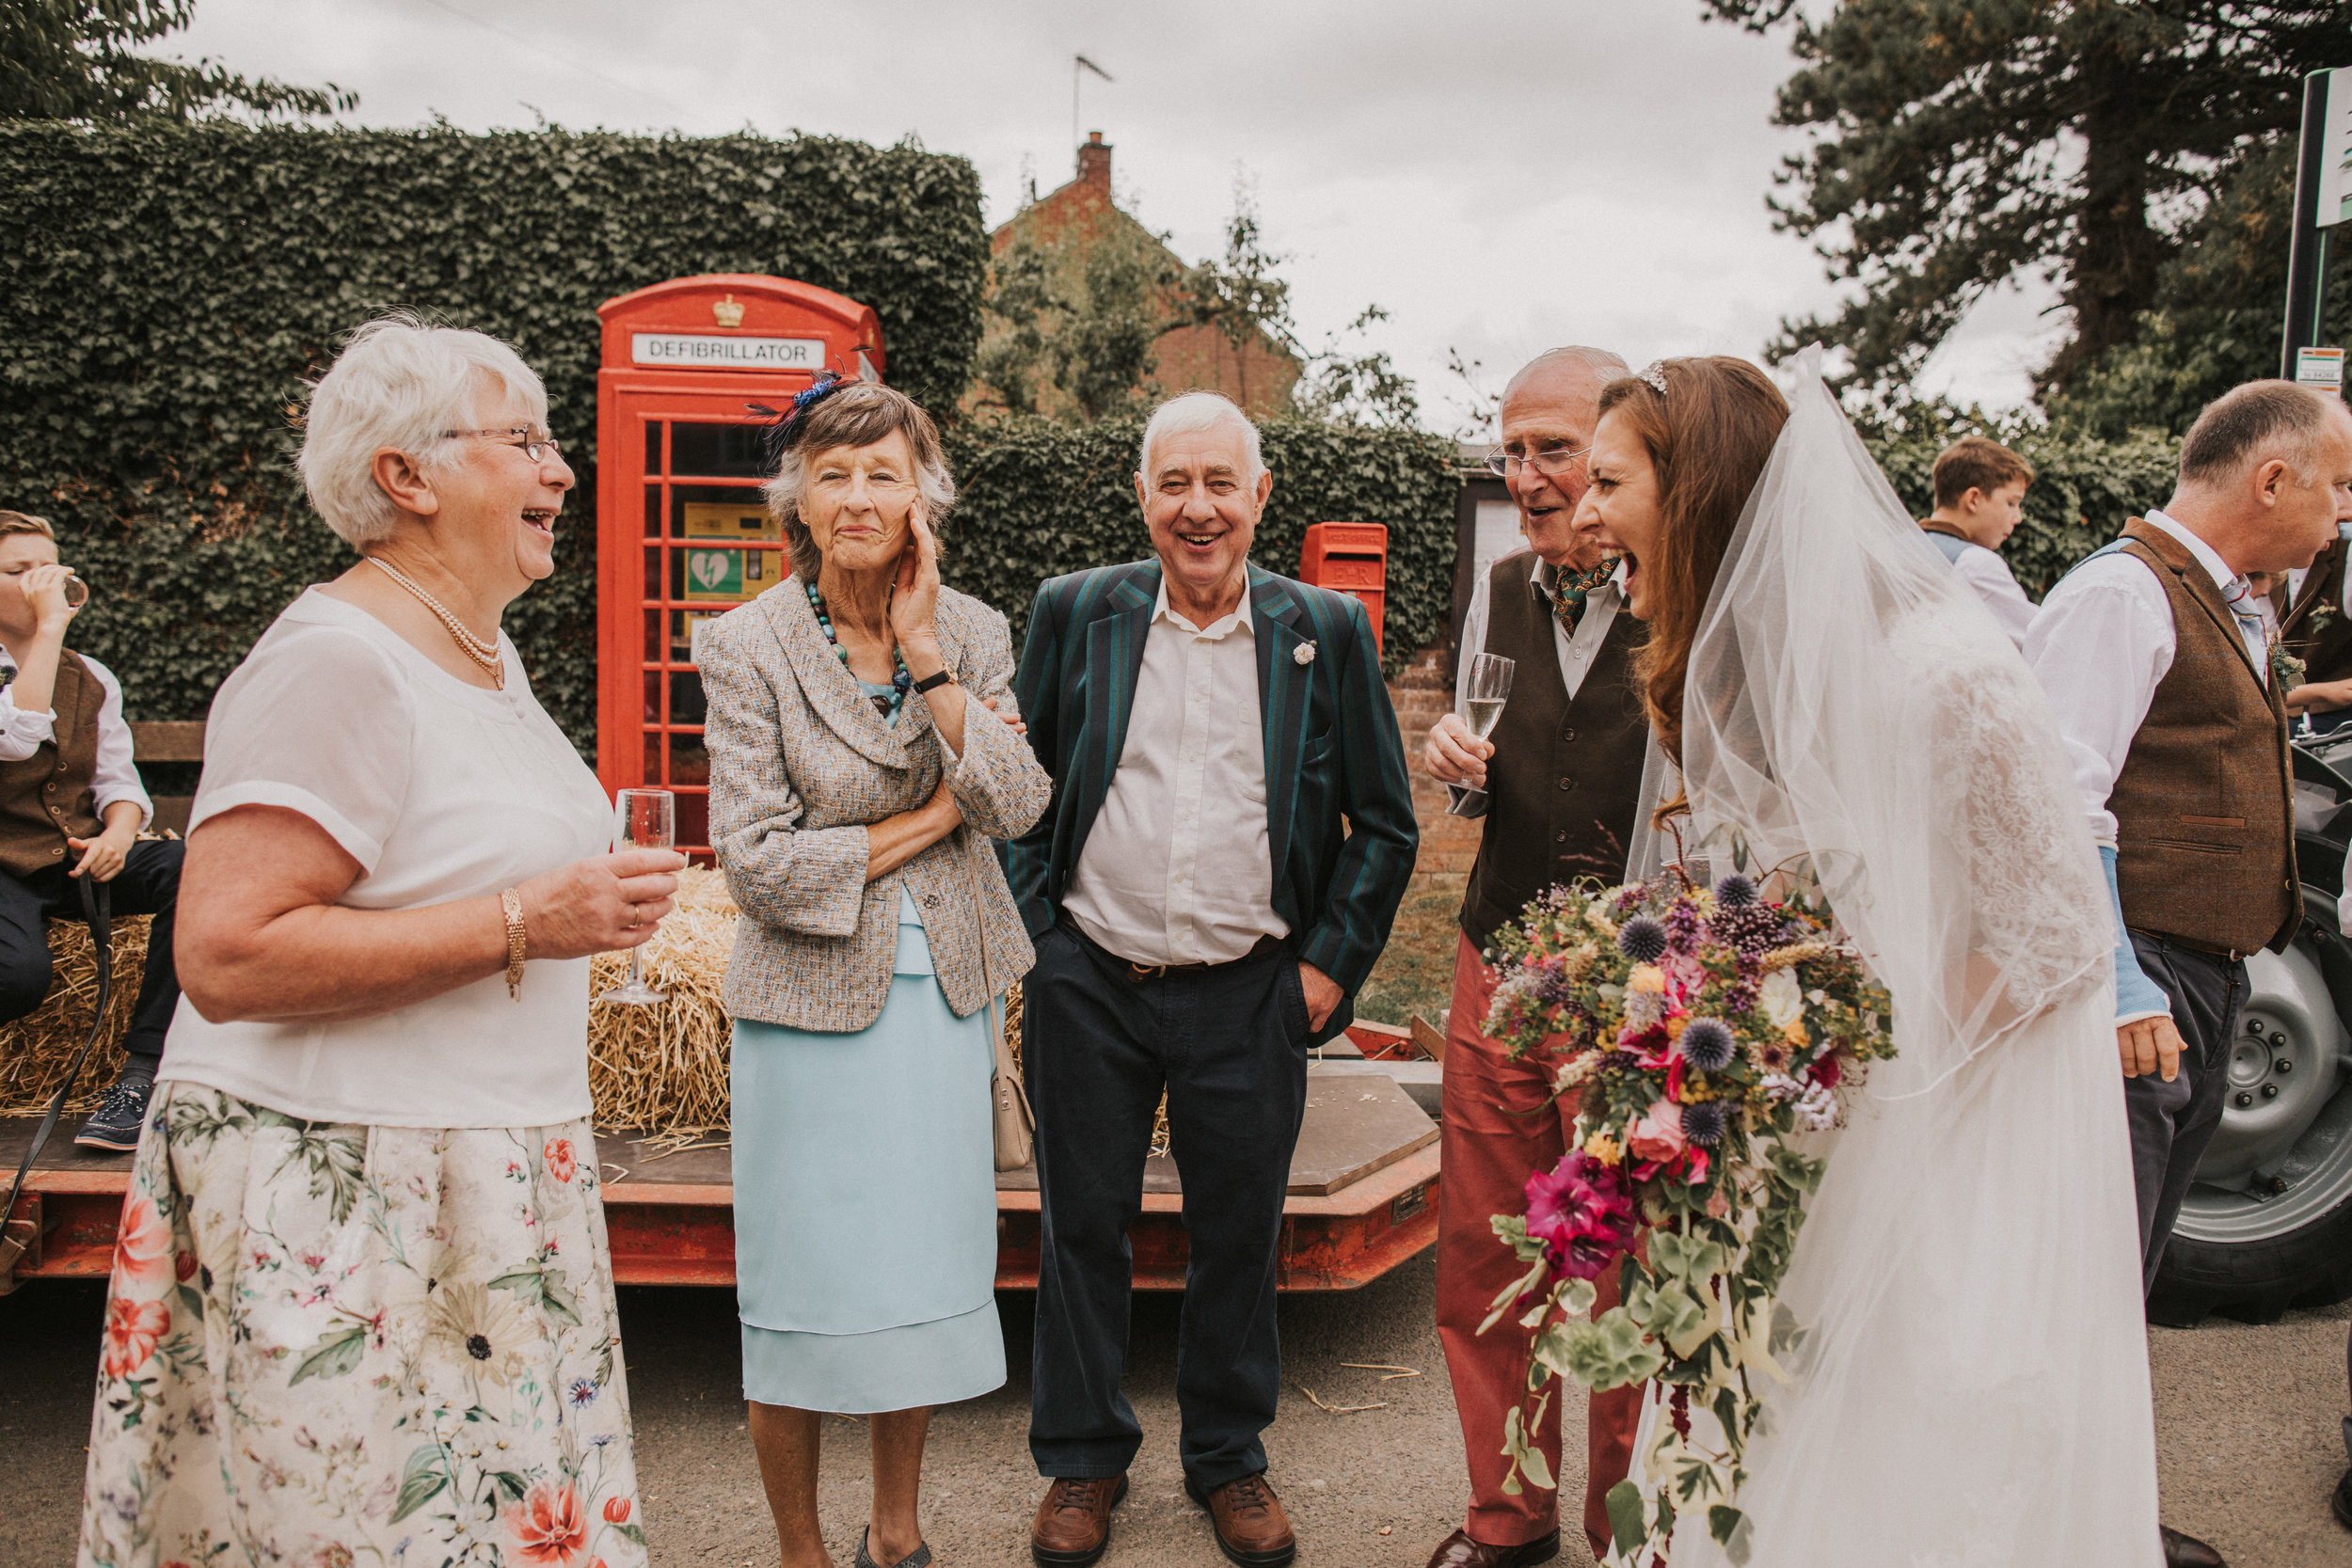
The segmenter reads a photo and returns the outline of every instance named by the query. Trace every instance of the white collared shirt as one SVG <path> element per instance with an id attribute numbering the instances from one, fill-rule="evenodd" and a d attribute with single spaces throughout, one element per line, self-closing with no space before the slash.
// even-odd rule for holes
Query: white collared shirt
<path id="1" fill-rule="evenodd" d="M 2083 805 L 2100 844 L 2116 843 L 2117 822 L 2106 802 L 2161 680 L 2169 671 L 2177 646 L 2171 606 L 2164 584 L 2143 562 L 2120 551 L 2085 562 L 2051 589 L 2027 635 L 2023 651 L 2053 705 Z M 2249 587 L 2201 537 L 2159 512 L 2151 511 L 2146 520 L 2183 544 L 2233 605 L 2249 594 Z M 2250 630 L 2241 622 L 2240 636 L 2257 676 L 2266 684 L 2268 650 L 2259 626 Z"/>
<path id="2" fill-rule="evenodd" d="M 2038 609 L 2025 594 L 2003 558 L 1996 551 L 1952 535 L 1937 535 L 1958 548 L 1945 550 L 1957 577 L 1975 594 L 2005 633 L 2022 649 Z"/>
<path id="3" fill-rule="evenodd" d="M 1549 593 L 1543 579 L 1547 564 L 1541 557 L 1527 551 L 1531 563 L 1526 580 L 1546 599 L 1546 613 L 1550 618 L 1560 672 L 1568 697 L 1573 701 L 1597 657 L 1624 602 L 1624 568 L 1622 563 L 1606 582 L 1590 594 L 1572 637 L 1550 609 Z M 1476 582 L 1464 620 L 1456 673 L 1456 712 L 1465 711 L 1470 654 L 1485 651 L 1491 603 L 1491 576 L 1482 575 Z"/>
<path id="4" fill-rule="evenodd" d="M 1253 622 L 1247 590 L 1236 610 L 1202 628 L 1170 609 L 1164 580 L 1151 620 L 1120 762 L 1071 879 L 1063 909 L 1089 938 L 1118 957 L 1145 964 L 1224 962 L 1245 957 L 1262 936 L 1287 936 L 1290 927 L 1273 910 L 1264 748 Z"/>
<path id="5" fill-rule="evenodd" d="M 133 737 L 122 712 L 123 699 L 119 681 L 102 663 L 87 656 L 79 657 L 103 689 L 92 784 L 95 813 L 103 828 L 107 808 L 116 801 L 130 800 L 139 805 L 142 831 L 152 817 L 152 803 L 136 772 Z M 24 761 L 34 755 L 41 743 L 54 741 L 56 716 L 54 708 L 35 711 L 21 710 L 14 702 L 16 659 L 5 647 L 0 647 L 0 665 L 8 670 L 10 683 L 0 690 L 0 762 Z"/>

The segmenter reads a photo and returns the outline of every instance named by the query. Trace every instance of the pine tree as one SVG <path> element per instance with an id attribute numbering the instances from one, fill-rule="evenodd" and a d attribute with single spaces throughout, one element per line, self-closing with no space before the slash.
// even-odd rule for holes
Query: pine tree
<path id="1" fill-rule="evenodd" d="M 0 8 L 0 119 L 114 121 L 151 115 L 183 120 L 201 113 L 239 108 L 262 116 L 314 116 L 356 106 L 357 97 L 335 88 L 297 87 L 265 79 L 252 81 L 206 59 L 189 63 L 153 58 L 133 52 L 189 24 L 195 0 L 8 0 Z"/>
<path id="2" fill-rule="evenodd" d="M 1781 227 L 1814 239 L 1832 277 L 1860 289 L 1836 316 L 1784 321 L 1774 358 L 1817 339 L 1844 348 L 1857 382 L 1883 391 L 1909 378 L 1978 299 L 1992 289 L 2042 272 L 2057 284 L 2074 331 L 2039 377 L 2043 393 L 2063 389 L 2085 365 L 2135 340 L 2166 270 L 2252 160 L 2273 155 L 2299 128 L 2302 74 L 2352 61 L 2352 3 L 2265 4 L 2234 0 L 1843 0 L 1819 24 L 1792 15 L 1796 0 L 1700 0 L 1708 15 L 1763 31 L 1788 24 L 1802 68 L 1780 88 L 1775 122 L 1818 130 L 1810 150 L 1788 160 L 1780 181 L 1792 198 L 1772 200 Z"/>

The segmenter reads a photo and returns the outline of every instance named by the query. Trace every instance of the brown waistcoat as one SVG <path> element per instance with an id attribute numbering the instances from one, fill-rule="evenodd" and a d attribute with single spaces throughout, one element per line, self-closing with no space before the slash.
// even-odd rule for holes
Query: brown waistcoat
<path id="1" fill-rule="evenodd" d="M 105 694 L 103 685 L 76 655 L 69 650 L 60 652 L 53 702 L 56 740 L 41 743 L 31 757 L 17 762 L 0 762 L 0 868 L 21 878 L 49 866 L 71 863 L 66 836 L 90 838 L 100 832 L 92 789 L 98 741 L 98 716 Z"/>
<path id="2" fill-rule="evenodd" d="M 2281 639 L 2291 653 L 2307 662 L 2307 680 L 2315 682 L 2339 680 L 2352 675 L 2352 617 L 2343 613 L 2343 595 L 2347 554 L 2352 551 L 2341 538 L 2323 550 L 2307 574 L 2300 594 L 2281 613 Z"/>
<path id="3" fill-rule="evenodd" d="M 1588 877 L 1621 880 L 1639 801 L 1647 725 L 1630 673 L 1630 658 L 1643 641 L 1642 625 L 1622 606 L 1573 700 L 1562 680 L 1549 600 L 1530 584 L 1531 558 L 1522 552 L 1495 562 L 1489 574 L 1489 615 L 1484 650 L 1517 661 L 1509 699 L 1490 738 L 1497 749 L 1486 768 L 1490 801 L 1460 916 L 1461 929 L 1483 950 L 1497 927 L 1518 917 L 1527 903 L 1551 885 Z"/>
<path id="4" fill-rule="evenodd" d="M 2134 928 L 2178 938 L 2193 945 L 2247 953 L 2265 946 L 2281 950 L 2299 924 L 2301 904 L 2296 871 L 2287 719 L 2275 685 L 2257 676 L 2219 588 L 2185 547 L 2154 526 L 2134 517 L 2125 527 L 2123 550 L 2153 570 L 2170 603 L 2177 646 L 2108 798 L 2118 823 L 2118 878 L 2125 924 Z"/>

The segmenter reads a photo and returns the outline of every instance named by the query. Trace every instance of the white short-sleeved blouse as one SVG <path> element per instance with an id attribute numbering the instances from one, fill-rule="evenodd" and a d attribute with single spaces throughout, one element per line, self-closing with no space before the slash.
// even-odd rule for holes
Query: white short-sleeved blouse
<path id="1" fill-rule="evenodd" d="M 222 688 L 212 709 L 190 832 L 234 807 L 263 804 L 300 813 L 322 827 L 363 869 L 338 902 L 355 910 L 405 910 L 491 895 L 538 874 L 611 848 L 613 820 L 603 788 L 533 696 L 514 648 L 501 635 L 506 689 L 480 689 L 453 677 L 366 611 L 311 589 L 288 607 Z M 500 974 L 374 1018 L 321 1023 L 209 1022 L 183 997 L 167 1041 L 160 1078 L 207 1085 L 299 1118 L 411 1127 L 534 1127 L 567 1121 L 590 1113 L 586 1058 L 590 960 L 532 960 L 516 1002 Z"/>

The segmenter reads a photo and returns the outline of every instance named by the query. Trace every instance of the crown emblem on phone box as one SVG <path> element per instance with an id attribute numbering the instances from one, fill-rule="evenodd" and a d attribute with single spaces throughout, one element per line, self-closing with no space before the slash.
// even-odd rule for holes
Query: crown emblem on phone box
<path id="1" fill-rule="evenodd" d="M 733 300 L 731 293 L 712 305 L 712 311 L 716 324 L 723 328 L 735 328 L 740 326 L 745 314 L 745 306 Z"/>

